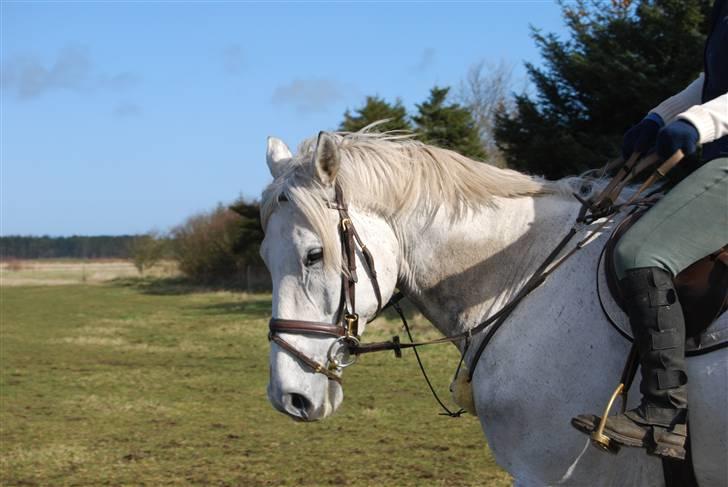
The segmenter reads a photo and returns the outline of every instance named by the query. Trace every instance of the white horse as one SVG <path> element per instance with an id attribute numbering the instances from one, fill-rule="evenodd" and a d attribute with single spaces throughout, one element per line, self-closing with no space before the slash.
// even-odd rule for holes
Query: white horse
<path id="1" fill-rule="evenodd" d="M 334 202 L 334 183 L 340 186 L 356 228 L 375 260 L 382 294 L 385 302 L 398 287 L 444 335 L 454 335 L 474 327 L 505 304 L 520 288 L 575 221 L 579 205 L 570 194 L 582 181 L 575 179 L 550 182 L 473 161 L 450 151 L 391 136 L 358 133 L 354 134 L 323 134 L 302 144 L 296 157 L 279 139 L 268 139 L 267 161 L 274 180 L 263 194 L 262 214 L 266 235 L 261 252 L 273 277 L 273 318 L 337 323 L 341 296 L 342 257 L 337 228 L 340 214 L 327 203 Z M 497 462 L 514 477 L 516 485 L 572 485 L 655 486 L 664 484 L 660 460 L 642 450 L 624 448 L 615 457 L 590 446 L 587 437 L 570 427 L 571 417 L 588 412 L 600 414 L 617 382 L 630 344 L 608 324 L 598 303 L 594 282 L 597 258 L 603 242 L 596 241 L 571 258 L 520 304 L 496 335 L 474 369 L 473 394 L 478 416 Z M 728 486 L 727 448 L 728 442 L 728 348 L 688 360 L 692 449 L 697 477 L 701 486 Z M 344 400 L 341 384 L 315 372 L 292 353 L 272 342 L 268 396 L 275 408 L 297 419 L 311 421 L 330 416 Z M 289 345 L 323 365 L 334 337 L 296 333 L 281 333 Z M 369 275 L 360 269 L 355 298 L 362 325 L 374 315 L 377 305 Z M 632 408 L 640 398 L 636 383 L 630 395 Z M 363 256 L 357 253 L 357 263 L 362 270 Z"/>

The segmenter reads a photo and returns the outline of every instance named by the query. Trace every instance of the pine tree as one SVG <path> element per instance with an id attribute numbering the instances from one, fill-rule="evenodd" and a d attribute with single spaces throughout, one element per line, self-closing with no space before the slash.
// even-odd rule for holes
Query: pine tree
<path id="1" fill-rule="evenodd" d="M 383 99 L 377 96 L 367 96 L 364 106 L 355 110 L 353 115 L 348 109 L 344 115 L 344 119 L 339 128 L 341 131 L 353 132 L 357 131 L 372 123 L 386 119 L 390 120 L 385 123 L 377 126 L 374 130 L 378 132 L 382 132 L 394 130 L 406 130 L 411 131 L 412 127 L 407 118 L 406 110 L 402 104 L 401 100 L 397 99 L 394 104 L 390 104 Z"/>
<path id="2" fill-rule="evenodd" d="M 233 252 L 248 265 L 264 265 L 260 255 L 260 246 L 265 236 L 262 225 L 260 214 L 260 204 L 256 201 L 249 201 L 241 197 L 232 204 L 229 208 L 240 216 L 239 227 L 240 231 L 237 235 L 232 247 Z"/>
<path id="3" fill-rule="evenodd" d="M 661 101 L 685 88 L 702 70 L 703 46 L 708 27 L 711 0 L 644 0 L 637 2 L 628 0 L 562 2 L 563 15 L 571 37 L 563 41 L 553 34 L 543 34 L 535 29 L 533 36 L 544 60 L 543 69 L 527 63 L 528 74 L 535 87 L 535 99 L 527 95 L 516 96 L 516 111 L 511 114 L 499 114 L 496 123 L 496 139 L 510 167 L 537 173 L 552 178 L 580 172 L 590 167 L 596 167 L 618 154 L 623 133 Z"/>
<path id="4" fill-rule="evenodd" d="M 484 159 L 486 154 L 480 140 L 478 128 L 469 110 L 456 103 L 446 103 L 450 87 L 441 88 L 436 86 L 431 89 L 429 100 L 417 105 L 418 115 L 412 117 L 417 130 L 420 135 L 419 140 L 429 144 L 453 150 L 463 155 L 480 160 Z"/>

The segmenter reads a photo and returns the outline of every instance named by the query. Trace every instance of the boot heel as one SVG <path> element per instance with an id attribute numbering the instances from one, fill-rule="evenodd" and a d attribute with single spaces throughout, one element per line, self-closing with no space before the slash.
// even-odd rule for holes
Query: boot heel
<path id="1" fill-rule="evenodd" d="M 648 453 L 656 456 L 673 459 L 684 460 L 686 456 L 686 451 L 685 446 L 687 435 L 687 426 L 683 424 L 679 424 L 674 426 L 672 430 L 667 430 L 658 426 L 653 426 L 653 446 L 648 447 Z"/>

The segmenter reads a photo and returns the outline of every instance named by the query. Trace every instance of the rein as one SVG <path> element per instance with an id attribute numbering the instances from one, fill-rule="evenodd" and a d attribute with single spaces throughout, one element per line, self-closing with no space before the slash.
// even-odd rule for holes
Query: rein
<path id="1" fill-rule="evenodd" d="M 466 346 L 462 353 L 458 369 L 465 359 L 471 337 L 489 328 L 485 336 L 480 342 L 470 362 L 468 369 L 468 382 L 472 382 L 475 366 L 496 333 L 522 300 L 541 285 L 548 277 L 577 252 L 587 245 L 611 220 L 614 215 L 626 208 L 640 204 L 639 196 L 660 178 L 665 176 L 685 155 L 679 150 L 659 166 L 655 171 L 625 203 L 620 205 L 614 204 L 627 183 L 640 173 L 658 162 L 658 158 L 653 154 L 643 158 L 641 154 L 635 153 L 626 161 L 619 159 L 609 163 L 604 167 L 603 171 L 619 168 L 619 172 L 606 188 L 592 202 L 585 200 L 575 193 L 574 197 L 582 204 L 575 223 L 547 257 L 517 294 L 499 310 L 481 323 L 463 333 L 424 342 L 401 344 L 398 337 L 388 342 L 383 342 L 360 345 L 352 352 L 357 354 L 368 353 L 383 350 L 394 350 L 399 355 L 401 348 L 413 348 L 420 346 L 466 340 Z M 563 256 L 557 259 L 576 234 L 601 218 L 605 219 L 592 230 Z"/>
<path id="2" fill-rule="evenodd" d="M 340 186 L 335 184 L 335 204 L 328 203 L 329 207 L 338 211 L 342 258 L 347 270 L 341 274 L 341 298 L 334 323 L 273 318 L 269 322 L 269 340 L 277 344 L 315 372 L 325 375 L 328 379 L 341 383 L 340 371 L 355 362 L 357 357 L 362 354 L 391 350 L 400 358 L 402 349 L 412 348 L 428 385 L 436 399 L 448 416 L 458 417 L 463 411 L 451 412 L 438 397 L 425 371 L 417 351 L 419 346 L 454 342 L 465 339 L 465 344 L 458 367 L 458 371 L 464 362 L 473 336 L 488 329 L 469 363 L 468 372 L 468 382 L 472 382 L 475 366 L 496 333 L 519 304 L 565 262 L 586 245 L 624 208 L 640 204 L 639 195 L 661 177 L 665 176 L 684 156 L 679 149 L 674 155 L 660 165 L 657 169 L 630 198 L 625 204 L 614 205 L 627 183 L 641 172 L 657 163 L 657 157 L 653 155 L 641 159 L 641 154 L 635 153 L 626 161 L 618 159 L 604 167 L 603 171 L 620 168 L 617 175 L 593 200 L 586 200 L 574 193 L 581 206 L 576 221 L 517 294 L 498 311 L 479 324 L 463 333 L 422 342 L 413 341 L 407 322 L 401 309 L 397 303 L 404 297 L 402 293 L 396 293 L 386 305 L 382 306 L 382 299 L 373 257 L 361 239 L 352 222 Z M 361 252 L 377 301 L 377 307 L 373 320 L 382 312 L 392 305 L 399 314 L 411 343 L 401 343 L 399 337 L 395 336 L 389 341 L 361 344 L 358 332 L 359 316 L 356 312 L 356 285 L 358 281 L 356 262 L 357 247 Z M 280 337 L 279 333 L 319 335 L 336 338 L 327 353 L 327 364 L 323 364 L 311 358 Z M 592 229 L 567 252 L 559 257 L 574 237 L 583 229 L 603 218 L 602 222 Z M 284 196 L 278 201 L 286 201 Z"/>

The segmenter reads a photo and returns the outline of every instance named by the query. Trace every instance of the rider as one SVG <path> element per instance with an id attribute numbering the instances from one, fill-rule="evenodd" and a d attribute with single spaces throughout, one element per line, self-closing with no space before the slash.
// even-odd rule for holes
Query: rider
<path id="1" fill-rule="evenodd" d="M 627 310 L 638 350 L 642 378 L 640 389 L 643 397 L 639 407 L 608 419 L 603 433 L 619 445 L 647 448 L 648 453 L 664 457 L 684 459 L 687 430 L 687 378 L 684 353 L 685 323 L 672 278 L 691 264 L 728 243 L 728 0 L 715 0 L 711 16 L 711 31 L 705 44 L 704 73 L 682 91 L 658 105 L 644 119 L 625 134 L 622 149 L 625 160 L 634 152 L 644 153 L 654 147 L 663 161 L 680 149 L 687 155 L 694 153 L 697 145 L 702 145 L 702 165 L 674 188 L 628 231 L 616 247 L 616 269 L 627 303 Z M 592 415 L 579 415 L 571 423 L 581 431 L 589 433 L 596 429 L 599 419 Z"/>

